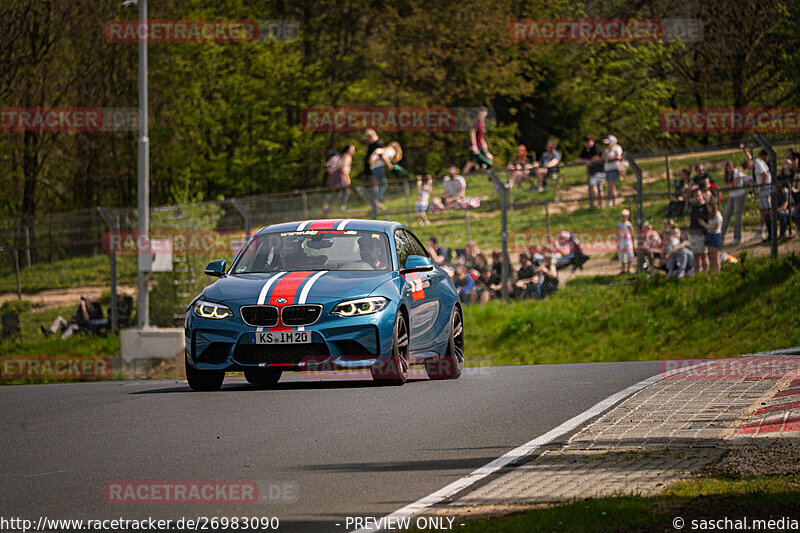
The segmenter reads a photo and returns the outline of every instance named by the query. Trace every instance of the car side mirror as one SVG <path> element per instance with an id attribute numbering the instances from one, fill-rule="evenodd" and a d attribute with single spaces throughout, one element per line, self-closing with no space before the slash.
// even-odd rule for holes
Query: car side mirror
<path id="1" fill-rule="evenodd" d="M 219 260 L 212 261 L 205 267 L 204 274 L 215 277 L 220 277 L 224 275 L 226 270 L 226 260 L 221 259 Z"/>
<path id="2" fill-rule="evenodd" d="M 430 271 L 434 269 L 434 265 L 430 258 L 417 255 L 409 255 L 406 259 L 404 267 L 399 271 L 403 274 L 413 272 L 419 272 Z"/>

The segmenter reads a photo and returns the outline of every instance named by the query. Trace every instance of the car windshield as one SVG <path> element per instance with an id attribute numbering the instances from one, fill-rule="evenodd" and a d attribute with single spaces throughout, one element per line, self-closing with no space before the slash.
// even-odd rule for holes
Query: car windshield
<path id="1" fill-rule="evenodd" d="M 306 270 L 356 271 L 387 271 L 391 269 L 390 251 L 388 237 L 382 233 L 366 231 L 308 230 L 304 231 L 278 232 L 261 234 L 254 237 L 240 255 L 231 270 L 232 274 Z"/>

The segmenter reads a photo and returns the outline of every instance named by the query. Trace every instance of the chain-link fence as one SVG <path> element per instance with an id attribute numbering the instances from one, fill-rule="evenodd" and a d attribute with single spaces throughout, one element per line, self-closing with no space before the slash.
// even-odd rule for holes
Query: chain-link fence
<path id="1" fill-rule="evenodd" d="M 739 168 L 746 157 L 737 143 L 702 152 L 629 157 L 630 166 L 617 186 L 617 196 L 612 207 L 606 182 L 599 183 L 600 198 L 589 199 L 588 178 L 585 165 L 566 165 L 540 189 L 538 177 L 505 169 L 477 172 L 466 176 L 464 194 L 448 198 L 443 176 L 391 180 L 383 186 L 358 182 L 343 190 L 314 189 L 268 196 L 257 196 L 151 209 L 149 244 L 143 248 L 138 239 L 135 209 L 95 209 L 0 221 L 0 292 L 35 292 L 43 289 L 91 286 L 109 286 L 111 304 L 118 302 L 117 293 L 134 296 L 138 255 L 144 252 L 161 257 L 150 276 L 150 315 L 153 326 L 180 326 L 188 303 L 210 280 L 202 273 L 206 264 L 213 259 L 232 258 L 251 233 L 268 224 L 292 220 L 327 218 L 376 218 L 399 221 L 409 225 L 432 251 L 444 250 L 452 272 L 481 254 L 502 282 L 494 279 L 496 297 L 516 292 L 514 282 L 525 255 L 537 261 L 538 255 L 555 258 L 561 280 L 583 270 L 597 274 L 619 273 L 618 236 L 622 209 L 629 209 L 637 255 L 632 270 L 651 268 L 658 262 L 654 244 L 646 241 L 647 222 L 656 233 L 670 217 L 681 227 L 689 226 L 688 209 L 672 212 L 678 202 L 676 174 L 686 167 L 695 176 L 700 162 L 720 186 L 723 205 L 730 193 L 722 178 L 726 161 L 734 161 Z M 762 222 L 757 189 L 748 184 L 742 211 L 742 225 L 745 235 L 760 235 Z M 773 153 L 771 161 L 773 176 L 783 176 L 783 152 L 779 158 Z M 752 140 L 746 147 L 751 158 L 763 147 Z M 777 210 L 770 220 L 775 225 L 785 220 Z M 116 316 L 123 324 L 137 321 L 133 316 Z M 789 197 L 789 215 L 797 210 Z M 786 236 L 792 236 L 791 215 Z M 772 206 L 780 207 L 778 197 L 774 197 Z M 791 144 L 777 148 L 781 153 Z M 782 244 L 780 250 L 792 249 Z"/>

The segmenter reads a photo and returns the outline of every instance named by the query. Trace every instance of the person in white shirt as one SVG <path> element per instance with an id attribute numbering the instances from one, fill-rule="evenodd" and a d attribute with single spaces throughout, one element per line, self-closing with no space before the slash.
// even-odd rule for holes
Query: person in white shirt
<path id="1" fill-rule="evenodd" d="M 602 158 L 604 162 L 604 170 L 606 177 L 606 181 L 608 185 L 608 206 L 612 208 L 615 204 L 617 195 L 616 190 L 616 184 L 620 177 L 621 162 L 623 158 L 623 149 L 618 143 L 618 139 L 613 135 L 609 135 L 604 141 L 605 147 Z"/>
<path id="2" fill-rule="evenodd" d="M 723 223 L 723 218 L 718 208 L 716 199 L 713 195 L 707 204 L 708 214 L 708 221 L 698 220 L 698 222 L 706 231 L 705 240 L 705 244 L 708 249 L 708 253 L 709 267 L 712 272 L 720 272 L 721 235 L 720 231 Z"/>
<path id="3" fill-rule="evenodd" d="M 755 179 L 759 194 L 759 208 L 761 215 L 761 228 L 765 225 L 766 219 L 768 212 L 771 208 L 771 202 L 770 193 L 772 179 L 768 163 L 768 152 L 762 149 L 760 153 L 760 157 L 754 160 L 754 167 Z M 763 237 L 763 231 L 762 231 L 755 237 Z M 769 236 L 770 228 L 766 228 Z"/>

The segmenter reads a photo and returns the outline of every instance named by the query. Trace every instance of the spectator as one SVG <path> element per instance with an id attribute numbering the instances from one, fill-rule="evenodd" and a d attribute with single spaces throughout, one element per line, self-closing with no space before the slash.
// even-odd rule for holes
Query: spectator
<path id="1" fill-rule="evenodd" d="M 453 278 L 453 282 L 459 296 L 460 301 L 465 304 L 472 302 L 473 294 L 475 287 L 475 281 L 467 269 L 464 264 L 460 264 L 455 267 Z"/>
<path id="2" fill-rule="evenodd" d="M 789 221 L 789 200 L 790 196 L 788 187 L 782 182 L 778 184 L 776 194 L 776 202 L 777 206 L 776 210 L 780 228 L 780 232 L 778 238 L 779 242 L 785 238 L 785 236 Z M 771 209 L 766 212 L 765 220 L 768 230 L 768 239 L 764 242 L 769 242 L 772 236 L 771 213 Z"/>
<path id="3" fill-rule="evenodd" d="M 491 167 L 494 159 L 489 150 L 485 137 L 486 130 L 485 121 L 488 115 L 488 109 L 482 106 L 478 111 L 476 119 L 471 127 L 469 140 L 470 144 L 469 156 L 468 160 L 463 168 L 462 174 L 467 176 L 474 166 L 483 167 Z"/>
<path id="4" fill-rule="evenodd" d="M 533 266 L 530 258 L 527 253 L 519 253 L 520 268 L 516 271 L 516 279 L 514 283 L 513 297 L 518 298 L 526 298 L 534 295 L 535 276 Z"/>
<path id="5" fill-rule="evenodd" d="M 629 273 L 633 258 L 634 252 L 634 232 L 633 227 L 630 221 L 630 211 L 627 209 L 622 209 L 620 217 L 621 219 L 617 226 L 618 258 L 621 264 L 621 269 L 620 274 Z"/>
<path id="6" fill-rule="evenodd" d="M 617 195 L 616 188 L 616 184 L 620 179 L 620 170 L 622 167 L 623 151 L 615 136 L 610 135 L 603 141 L 606 146 L 603 152 L 604 170 L 608 187 L 608 207 L 615 207 Z"/>
<path id="7" fill-rule="evenodd" d="M 330 163 L 335 159 L 337 160 L 331 165 L 327 169 L 329 173 L 328 187 L 334 189 L 327 199 L 322 208 L 323 215 L 327 217 L 330 206 L 337 198 L 341 193 L 341 211 L 345 212 L 347 208 L 347 203 L 350 192 L 349 188 L 351 184 L 350 176 L 352 161 L 352 157 L 355 153 L 355 145 L 349 144 L 328 161 Z"/>
<path id="8" fill-rule="evenodd" d="M 480 273 L 479 277 L 476 279 L 475 300 L 480 302 L 485 303 L 492 299 L 500 296 L 500 282 L 494 283 L 493 274 L 489 268 Z"/>
<path id="9" fill-rule="evenodd" d="M 708 250 L 708 261 L 711 272 L 720 272 L 721 230 L 723 218 L 718 208 L 716 199 L 712 196 L 707 203 L 708 218 L 707 222 L 701 219 L 697 221 L 706 231 L 705 240 L 705 244 Z"/>
<path id="10" fill-rule="evenodd" d="M 704 179 L 708 179 L 710 183 L 714 183 L 712 176 L 707 172 L 703 163 L 697 163 L 695 166 L 695 173 L 694 181 L 696 185 L 701 186 Z"/>
<path id="11" fill-rule="evenodd" d="M 602 195 L 603 179 L 605 178 L 604 167 L 602 159 L 603 152 L 590 135 L 584 136 L 584 145 L 579 157 L 578 161 L 585 164 L 587 168 L 588 190 L 588 194 L 590 209 L 597 207 L 602 207 Z"/>
<path id="12" fill-rule="evenodd" d="M 699 222 L 708 222 L 708 212 L 706 202 L 706 197 L 698 187 L 695 191 L 693 204 L 690 211 L 690 216 L 689 239 L 690 247 L 694 257 L 694 271 L 697 273 L 708 269 L 708 250 L 705 241 L 705 237 L 706 231 L 704 225 Z"/>
<path id="13" fill-rule="evenodd" d="M 542 256 L 542 254 L 536 254 L 534 257 L 534 274 L 538 277 L 534 288 L 535 294 L 539 300 L 556 292 L 559 282 L 557 269 L 550 254 Z"/>
<path id="14" fill-rule="evenodd" d="M 800 174 L 796 174 L 794 180 L 793 184 L 791 188 L 791 194 L 792 202 L 794 206 L 794 211 L 792 215 L 792 218 L 797 228 L 800 228 Z"/>
<path id="15" fill-rule="evenodd" d="M 539 166 L 535 169 L 539 184 L 538 191 L 542 192 L 546 184 L 548 179 L 552 180 L 556 180 L 558 175 L 558 166 L 561 161 L 561 155 L 556 150 L 558 140 L 552 137 L 546 143 L 545 150 L 540 157 L 539 162 Z"/>
<path id="16" fill-rule="evenodd" d="M 457 166 L 451 165 L 448 170 L 448 174 L 443 178 L 444 196 L 440 198 L 434 198 L 432 201 L 435 207 L 440 210 L 454 209 L 464 207 L 466 204 L 465 194 L 466 190 L 466 182 L 465 178 L 457 173 Z"/>
<path id="17" fill-rule="evenodd" d="M 667 272 L 669 278 L 681 278 L 688 274 L 693 274 L 693 269 L 694 259 L 693 254 L 690 248 L 690 243 L 686 240 L 685 236 L 677 227 L 673 226 L 669 232 L 667 251 Z"/>
<path id="18" fill-rule="evenodd" d="M 721 231 L 723 242 L 727 232 L 732 215 L 734 222 L 734 239 L 731 244 L 735 246 L 739 244 L 741 240 L 742 230 L 742 214 L 746 197 L 745 182 L 750 178 L 737 169 L 731 161 L 727 161 L 725 165 L 724 180 L 725 188 L 728 189 L 728 199 L 725 206 Z"/>
<path id="19" fill-rule="evenodd" d="M 716 200 L 719 196 L 719 189 L 715 184 L 711 182 L 707 175 L 700 179 L 699 188 L 703 193 L 705 197 L 707 203 L 713 196 Z"/>
<path id="20" fill-rule="evenodd" d="M 388 183 L 387 172 L 393 171 L 394 167 L 393 165 L 401 160 L 403 156 L 402 148 L 397 141 L 391 141 L 387 147 L 379 147 L 373 150 L 369 160 L 371 173 L 375 178 L 377 185 L 376 206 L 381 209 L 384 207 L 382 202 L 385 191 L 388 187 Z"/>
<path id="21" fill-rule="evenodd" d="M 61 338 L 65 340 L 81 329 L 89 327 L 92 320 L 98 320 L 103 318 L 103 314 L 102 309 L 99 303 L 92 300 L 87 296 L 81 296 L 79 306 L 69 321 L 59 315 L 54 321 L 49 329 L 44 326 L 40 326 L 43 333 L 46 337 L 49 337 L 57 332 L 61 327 L 62 331 Z"/>
<path id="22" fill-rule="evenodd" d="M 644 236 L 644 253 L 646 264 L 650 266 L 654 266 L 655 258 L 657 255 L 661 257 L 661 262 L 664 262 L 661 252 L 663 245 L 663 239 L 660 233 L 652 228 L 652 225 L 648 222 L 644 222 L 642 228 Z"/>
<path id="23" fill-rule="evenodd" d="M 762 149 L 760 152 L 760 157 L 753 160 L 754 164 L 755 182 L 758 188 L 759 208 L 761 217 L 759 230 L 752 240 L 761 240 L 764 236 L 764 227 L 766 224 L 766 217 L 768 212 L 771 208 L 770 190 L 772 177 L 768 164 L 768 155 L 767 151 Z M 769 242 L 770 235 L 769 233 L 771 228 L 767 227 L 767 236 L 764 242 Z"/>
<path id="24" fill-rule="evenodd" d="M 430 195 L 433 185 L 433 178 L 429 173 L 423 182 L 423 176 L 418 175 L 416 180 L 417 192 L 417 199 L 415 205 L 415 211 L 417 223 L 422 226 L 426 226 L 430 224 L 427 213 Z"/>
<path id="25" fill-rule="evenodd" d="M 379 148 L 383 148 L 384 144 L 379 138 L 374 129 L 366 129 L 364 136 L 364 141 L 368 143 L 367 150 L 364 160 L 363 183 L 372 194 L 371 202 L 375 202 L 377 198 L 377 189 L 378 185 L 370 167 L 373 152 Z"/>
<path id="26" fill-rule="evenodd" d="M 437 266 L 441 266 L 450 265 L 450 259 L 448 251 L 443 247 L 438 245 L 438 241 L 435 236 L 430 236 L 428 242 L 427 250 L 431 258 Z"/>
<path id="27" fill-rule="evenodd" d="M 507 164 L 507 169 L 511 171 L 510 187 L 519 186 L 522 182 L 530 180 L 530 172 L 534 167 L 533 160 L 533 156 L 528 154 L 526 146 L 520 143 L 517 148 L 515 158 Z"/>

